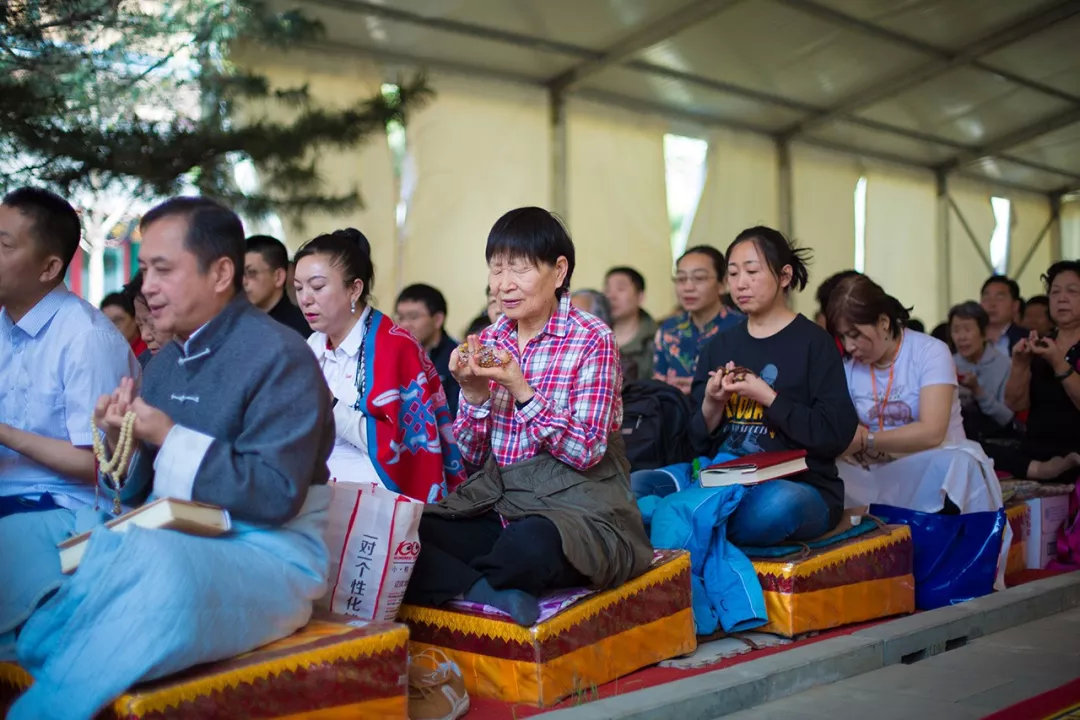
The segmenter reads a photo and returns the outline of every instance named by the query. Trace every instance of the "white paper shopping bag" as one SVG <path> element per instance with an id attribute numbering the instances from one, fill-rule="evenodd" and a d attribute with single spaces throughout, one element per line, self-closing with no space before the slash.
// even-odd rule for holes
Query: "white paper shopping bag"
<path id="1" fill-rule="evenodd" d="M 394 620 L 404 597 L 405 591 L 420 550 L 418 530 L 424 504 L 373 483 L 332 482 L 333 496 L 330 506 L 326 540 L 330 555 L 329 591 L 320 605 L 332 612 L 351 615 L 370 620 Z"/>

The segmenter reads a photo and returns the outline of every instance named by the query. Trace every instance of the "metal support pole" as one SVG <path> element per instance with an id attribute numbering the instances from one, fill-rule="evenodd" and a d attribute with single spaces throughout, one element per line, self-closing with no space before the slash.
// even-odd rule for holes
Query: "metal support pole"
<path id="1" fill-rule="evenodd" d="M 1064 255 L 1063 246 L 1061 213 L 1062 197 L 1061 193 L 1055 193 L 1049 196 L 1052 217 L 1054 217 L 1053 227 L 1051 229 L 1051 262 L 1057 262 L 1062 260 Z"/>
<path id="2" fill-rule="evenodd" d="M 793 201 L 793 177 L 789 141 L 785 138 L 779 136 L 776 140 L 778 171 L 778 189 L 779 217 L 781 230 L 787 237 L 791 238 L 794 232 Z"/>
<path id="3" fill-rule="evenodd" d="M 948 196 L 948 201 L 965 231 L 968 237 L 983 263 L 987 271 L 992 274 L 994 273 L 994 267 L 986 252 L 980 244 L 974 232 L 962 212 L 956 204 L 954 199 Z"/>
<path id="4" fill-rule="evenodd" d="M 1031 246 L 1025 254 L 1018 267 L 1012 276 L 1015 277 L 1021 277 L 1024 271 L 1034 255 L 1036 251 L 1053 227 L 1058 224 L 1060 216 L 1060 197 L 1055 204 L 1054 199 L 1054 195 L 1051 198 L 1051 216 L 1040 232 Z"/>
<path id="5" fill-rule="evenodd" d="M 939 276 L 939 298 L 938 317 L 945 317 L 949 308 L 953 302 L 951 267 L 950 203 L 948 187 L 948 173 L 939 170 L 936 174 L 936 187 L 937 241 Z"/>
<path id="6" fill-rule="evenodd" d="M 551 116 L 551 173 L 551 199 L 553 211 L 569 226 L 568 199 L 568 146 L 565 95 L 559 90 L 551 89 L 549 97 Z"/>

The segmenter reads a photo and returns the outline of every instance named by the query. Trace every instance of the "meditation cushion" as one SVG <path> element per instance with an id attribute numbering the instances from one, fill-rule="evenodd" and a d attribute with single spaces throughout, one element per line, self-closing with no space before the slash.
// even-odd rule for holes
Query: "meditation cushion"
<path id="1" fill-rule="evenodd" d="M 435 646 L 445 651 L 461 668 L 469 694 L 545 708 L 574 693 L 614 680 L 643 667 L 693 651 L 697 647 L 691 605 L 690 560 L 686 551 L 656 551 L 653 564 L 646 573 L 613 590 L 597 593 L 575 591 L 553 594 L 542 599 L 540 620 L 533 627 L 521 627 L 493 609 L 459 603 L 439 609 L 404 604 L 398 616 L 411 628 L 410 648 L 413 653 Z"/>
<path id="2" fill-rule="evenodd" d="M 1026 569 L 1026 557 L 1027 547 L 1031 534 L 1031 506 L 1021 500 L 1013 504 L 1006 507 L 1006 516 L 1013 535 L 1011 544 L 1008 553 L 1006 568 L 1006 576 Z"/>
<path id="3" fill-rule="evenodd" d="M 126 720 L 277 718 L 321 720 L 346 717 L 407 718 L 408 629 L 403 625 L 384 622 L 366 622 L 336 616 L 329 620 L 314 620 L 293 635 L 231 659 L 199 666 L 173 676 L 137 686 L 111 704 L 99 717 Z M 31 676 L 14 663 L 0 663 L 0 715 L 32 681 Z"/>
<path id="4" fill-rule="evenodd" d="M 790 637 L 858 622 L 915 611 L 912 538 L 908 526 L 885 526 L 817 549 L 808 549 L 785 558 L 751 558 L 763 590 L 769 623 L 756 630 Z"/>

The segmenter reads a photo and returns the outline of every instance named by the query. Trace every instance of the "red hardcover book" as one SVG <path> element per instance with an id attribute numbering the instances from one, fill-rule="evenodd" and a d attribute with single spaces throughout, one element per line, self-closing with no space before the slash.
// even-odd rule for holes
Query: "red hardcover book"
<path id="1" fill-rule="evenodd" d="M 786 451 L 757 453 L 737 458 L 727 462 L 711 465 L 702 469 L 700 476 L 700 484 L 704 487 L 718 487 L 737 484 L 750 485 L 777 478 L 786 477 L 807 470 L 805 449 Z"/>

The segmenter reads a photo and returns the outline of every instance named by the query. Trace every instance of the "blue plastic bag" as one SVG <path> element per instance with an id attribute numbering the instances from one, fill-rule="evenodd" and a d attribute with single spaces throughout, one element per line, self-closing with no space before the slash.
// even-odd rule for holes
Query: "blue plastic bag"
<path id="1" fill-rule="evenodd" d="M 962 602 L 991 593 L 997 573 L 997 565 L 1007 520 L 1003 508 L 993 512 L 979 512 L 956 515 L 933 514 L 885 505 L 871 505 L 868 512 L 888 524 L 904 524 L 910 527 L 913 540 L 916 608 L 927 610 Z"/>

